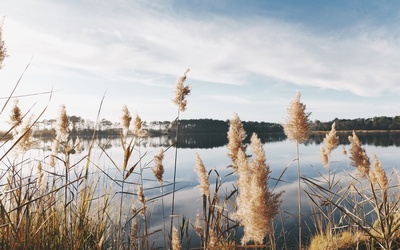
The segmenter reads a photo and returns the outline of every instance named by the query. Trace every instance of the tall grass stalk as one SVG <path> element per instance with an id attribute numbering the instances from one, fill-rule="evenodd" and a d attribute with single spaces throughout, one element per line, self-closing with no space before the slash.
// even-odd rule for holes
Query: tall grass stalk
<path id="1" fill-rule="evenodd" d="M 166 228 L 165 219 L 165 215 L 164 196 L 163 180 L 164 170 L 163 162 L 164 156 L 164 150 L 161 148 L 159 152 L 155 157 L 154 155 L 154 161 L 156 166 L 152 169 L 153 173 L 157 180 L 159 184 L 161 193 L 162 211 L 163 235 L 163 238 L 164 246 L 167 246 Z"/>
<path id="2" fill-rule="evenodd" d="M 128 164 L 132 154 L 134 147 L 134 141 L 133 137 L 129 138 L 129 131 L 132 118 L 128 109 L 126 105 L 122 109 L 123 114 L 122 117 L 122 128 L 120 136 L 121 143 L 124 154 L 123 159 L 123 163 L 120 170 L 122 175 L 121 188 L 120 200 L 118 214 L 118 219 L 117 242 L 117 249 L 121 248 L 123 245 L 122 226 L 123 204 L 125 191 L 124 189 L 125 185 L 125 181 L 127 177 L 127 170 Z"/>
<path id="3" fill-rule="evenodd" d="M 187 69 L 183 75 L 178 78 L 175 89 L 175 96 L 172 102 L 178 106 L 177 116 L 175 120 L 176 125 L 175 142 L 175 146 L 174 169 L 173 178 L 172 197 L 171 206 L 170 229 L 171 234 L 173 227 L 173 222 L 175 215 L 175 202 L 176 180 L 177 161 L 178 153 L 178 145 L 179 127 L 180 111 L 185 112 L 187 104 L 186 96 L 190 94 L 191 89 L 190 85 L 183 86 L 186 80 L 186 74 L 190 71 Z"/>
<path id="4" fill-rule="evenodd" d="M 298 215 L 299 245 L 299 249 L 302 249 L 302 225 L 301 186 L 300 156 L 299 151 L 299 145 L 307 141 L 311 130 L 311 123 L 308 117 L 312 114 L 306 112 L 306 106 L 300 100 L 300 92 L 297 92 L 295 98 L 291 102 L 288 109 L 288 117 L 284 126 L 284 131 L 290 141 L 294 141 L 296 145 L 297 166 L 298 182 Z"/>

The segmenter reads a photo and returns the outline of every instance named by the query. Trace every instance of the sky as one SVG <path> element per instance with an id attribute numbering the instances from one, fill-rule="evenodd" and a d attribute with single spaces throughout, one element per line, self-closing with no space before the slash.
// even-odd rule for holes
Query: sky
<path id="1" fill-rule="evenodd" d="M 30 109 L 37 116 L 46 107 L 43 119 L 57 118 L 60 105 L 65 104 L 68 114 L 95 120 L 100 109 L 100 117 L 119 122 L 125 104 L 133 115 L 137 114 L 145 121 L 173 121 L 177 115 L 177 108 L 172 102 L 176 80 L 190 67 L 186 81 L 192 88 L 186 111 L 180 114 L 180 119 L 194 119 L 207 118 L 227 120 L 236 112 L 243 121 L 286 122 L 288 105 L 299 90 L 312 120 L 330 121 L 336 118 L 349 119 L 399 115 L 400 105 L 400 1 L 360 0 L 317 1 L 313 0 L 272 1 L 204 0 L 116 0 L 112 1 L 100 0 L 0 0 L 0 16 L 4 16 L 2 35 L 8 54 L 0 71 L 0 102 L 1 108 L 19 80 L 14 96 L 19 96 L 19 104 L 24 112 Z M 5 122 L 9 116 L 7 109 L 0 114 L 0 121 Z"/>

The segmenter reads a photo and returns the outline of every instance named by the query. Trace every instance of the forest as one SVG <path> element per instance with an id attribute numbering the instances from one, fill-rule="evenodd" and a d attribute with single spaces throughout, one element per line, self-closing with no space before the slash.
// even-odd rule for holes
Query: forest
<path id="1" fill-rule="evenodd" d="M 337 118 L 324 122 L 317 120 L 311 121 L 311 130 L 316 132 L 319 131 L 329 131 L 333 122 L 335 122 L 337 131 L 349 131 L 353 130 L 360 131 L 393 131 L 400 130 L 400 116 L 390 117 L 382 116 L 370 118 L 342 119 Z M 69 117 L 69 127 L 71 134 L 78 134 L 81 136 L 91 136 L 96 129 L 98 136 L 119 136 L 121 125 L 119 122 L 113 122 L 104 118 L 97 123 L 97 127 L 95 128 L 95 122 L 73 115 Z M 178 129 L 181 136 L 192 134 L 226 134 L 229 128 L 229 120 L 201 119 L 180 119 Z M 270 122 L 247 121 L 243 121 L 243 126 L 249 137 L 253 133 L 261 134 L 280 133 L 284 133 L 282 124 Z M 177 125 L 177 121 L 152 121 L 150 122 L 143 122 L 143 128 L 148 131 L 148 136 L 173 135 L 176 133 Z M 44 120 L 37 123 L 34 135 L 38 137 L 43 136 L 53 136 L 55 132 L 54 127 L 56 119 Z"/>

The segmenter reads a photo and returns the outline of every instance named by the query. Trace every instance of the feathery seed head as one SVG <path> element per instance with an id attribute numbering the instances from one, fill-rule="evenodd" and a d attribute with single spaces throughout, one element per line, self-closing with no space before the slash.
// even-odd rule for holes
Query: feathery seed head
<path id="1" fill-rule="evenodd" d="M 13 127 L 18 127 L 22 122 L 22 113 L 19 107 L 18 103 L 19 103 L 18 99 L 17 98 L 14 102 L 14 105 L 11 112 L 10 118 L 10 122 Z"/>
<path id="2" fill-rule="evenodd" d="M 156 165 L 155 168 L 152 168 L 153 173 L 160 185 L 162 185 L 163 181 L 164 167 L 162 162 L 164 157 L 164 153 L 163 149 L 161 149 L 158 154 L 154 157 L 154 161 Z"/>
<path id="3" fill-rule="evenodd" d="M 237 163 L 236 163 L 238 155 L 238 151 L 243 150 L 241 151 L 245 151 L 245 147 L 242 142 L 246 137 L 246 133 L 243 127 L 243 125 L 237 113 L 234 113 L 234 117 L 230 120 L 230 125 L 227 137 L 228 137 L 228 155 L 231 159 L 233 163 L 233 167 L 234 171 L 237 171 Z"/>
<path id="4" fill-rule="evenodd" d="M 335 121 L 332 125 L 331 131 L 325 136 L 324 141 L 323 139 L 326 149 L 326 154 L 330 155 L 329 154 L 338 146 L 339 139 L 336 132 L 335 125 Z"/>
<path id="5" fill-rule="evenodd" d="M 203 233 L 202 232 L 202 228 L 200 222 L 200 216 L 198 212 L 196 213 L 195 226 L 195 230 L 196 234 L 200 236 L 201 237 Z"/>
<path id="6" fill-rule="evenodd" d="M 40 190 L 42 194 L 44 190 L 44 180 L 43 182 L 44 173 L 42 164 L 39 160 L 37 167 L 38 177 L 37 182 L 37 186 L 39 190 Z"/>
<path id="7" fill-rule="evenodd" d="M 218 239 L 215 232 L 213 228 L 210 228 L 209 233 L 209 239 L 208 246 L 212 247 L 211 248 L 216 246 L 217 242 L 218 244 Z"/>
<path id="8" fill-rule="evenodd" d="M 24 123 L 24 124 L 21 130 L 21 135 L 19 135 L 23 137 L 21 139 L 18 143 L 18 147 L 22 152 L 26 152 L 32 147 L 33 143 L 33 138 L 32 122 L 33 117 L 31 115 Z"/>
<path id="9" fill-rule="evenodd" d="M 123 113 L 122 118 L 122 122 L 123 134 L 125 138 L 127 134 L 127 133 L 129 129 L 131 120 L 132 120 L 132 116 L 131 116 L 129 111 L 126 105 L 124 105 L 122 111 Z"/>
<path id="10" fill-rule="evenodd" d="M 309 120 L 310 113 L 305 112 L 306 107 L 307 106 L 300 102 L 300 96 L 301 98 L 300 92 L 297 92 L 294 100 L 292 100 L 288 109 L 288 117 L 286 123 L 284 126 L 284 131 L 290 141 L 295 141 L 298 143 L 303 143 L 307 141 L 310 133 L 311 123 Z"/>
<path id="11" fill-rule="evenodd" d="M 374 176 L 375 174 L 376 181 L 381 189 L 388 189 L 388 179 L 385 171 L 383 168 L 381 163 L 376 155 L 377 154 L 373 154 L 374 161 L 372 165 Z"/>
<path id="12" fill-rule="evenodd" d="M 2 38 L 2 32 L 3 20 L 0 24 L 0 69 L 1 69 L 3 64 L 2 64 L 5 58 L 6 56 L 7 58 L 6 50 L 3 39 Z"/>
<path id="13" fill-rule="evenodd" d="M 60 141 L 65 142 L 66 142 L 68 137 L 69 131 L 69 120 L 67 114 L 65 105 L 61 105 L 60 108 L 59 119 L 58 117 L 56 131 L 57 137 Z"/>
<path id="14" fill-rule="evenodd" d="M 322 146 L 320 149 L 320 154 L 322 162 L 323 163 L 325 168 L 328 169 L 329 169 L 330 166 L 329 165 L 328 155 L 327 155 L 326 151 Z"/>
<path id="15" fill-rule="evenodd" d="M 146 135 L 146 131 L 142 129 L 142 121 L 139 115 L 136 115 L 135 118 L 134 123 L 133 134 L 137 136 L 138 137 L 142 137 Z"/>
<path id="16" fill-rule="evenodd" d="M 209 189 L 210 185 L 208 177 L 208 174 L 202 161 L 198 153 L 196 153 L 196 163 L 195 170 L 199 178 L 200 185 L 198 186 L 200 191 L 202 195 L 204 195 L 208 197 L 210 196 L 210 191 Z"/>
<path id="17" fill-rule="evenodd" d="M 53 167 L 55 166 L 56 162 L 56 156 L 58 153 L 58 151 L 60 147 L 60 141 L 56 139 L 56 140 L 53 141 L 52 148 L 52 152 L 50 156 L 49 157 L 49 165 Z"/>
<path id="18" fill-rule="evenodd" d="M 352 160 L 351 165 L 355 167 L 359 170 L 360 177 L 364 178 L 364 177 L 368 176 L 370 169 L 370 161 L 368 156 L 367 156 L 364 148 L 362 148 L 361 143 L 355 132 L 353 130 L 353 136 L 349 136 L 350 146 L 350 150 L 351 158 L 350 156 L 351 162 Z"/>
<path id="19" fill-rule="evenodd" d="M 171 250 L 180 250 L 181 248 L 181 244 L 179 235 L 178 231 L 174 225 L 172 233 L 171 246 Z"/>
<path id="20" fill-rule="evenodd" d="M 139 201 L 142 205 L 142 211 L 141 209 L 140 214 L 145 215 L 146 211 L 146 201 L 144 193 L 143 188 L 140 184 L 139 186 L 138 193 L 138 199 Z"/>
<path id="21" fill-rule="evenodd" d="M 238 211 L 232 216 L 237 219 L 244 228 L 244 235 L 242 239 L 242 245 L 252 240 L 257 244 L 261 244 L 265 236 L 271 232 L 271 219 L 277 214 L 280 204 L 280 194 L 275 194 L 268 190 L 268 181 L 270 177 L 270 168 L 266 161 L 265 153 L 260 140 L 255 133 L 251 136 L 250 144 L 254 157 L 249 163 L 248 158 L 243 150 L 238 150 L 237 162 L 238 168 L 237 172 L 238 178 L 238 182 L 239 196 L 237 197 Z"/>
<path id="22" fill-rule="evenodd" d="M 182 111 L 182 112 L 186 110 L 187 103 L 186 96 L 190 95 L 191 89 L 190 85 L 183 86 L 186 79 L 186 75 L 189 71 L 189 69 L 187 69 L 183 75 L 178 78 L 175 89 L 175 96 L 173 100 L 173 103 L 177 105 L 180 111 Z"/>

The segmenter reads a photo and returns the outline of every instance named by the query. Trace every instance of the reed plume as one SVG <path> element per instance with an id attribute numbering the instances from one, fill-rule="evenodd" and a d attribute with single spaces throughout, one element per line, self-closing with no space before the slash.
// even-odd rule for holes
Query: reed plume
<path id="1" fill-rule="evenodd" d="M 2 38 L 2 34 L 3 30 L 2 31 L 3 24 L 3 20 L 0 25 L 0 69 L 2 68 L 4 59 L 7 57 L 6 48 L 4 44 L 4 42 Z"/>
<path id="2" fill-rule="evenodd" d="M 331 127 L 331 129 L 329 133 L 327 134 L 323 140 L 326 150 L 326 152 L 328 155 L 338 146 L 339 138 L 337 135 L 337 132 L 335 128 L 336 125 L 335 122 L 334 122 Z"/>
<path id="3" fill-rule="evenodd" d="M 180 111 L 184 112 L 186 109 L 187 103 L 186 96 L 190 94 L 191 90 L 191 86 L 189 85 L 184 86 L 185 81 L 186 79 L 186 75 L 189 71 L 191 69 L 187 69 L 183 75 L 178 78 L 175 89 L 175 96 L 173 100 L 173 103 L 177 105 L 179 110 Z"/>
<path id="4" fill-rule="evenodd" d="M 287 136 L 290 141 L 294 141 L 296 144 L 298 181 L 298 213 L 299 235 L 299 248 L 302 249 L 302 228 L 301 195 L 301 180 L 299 150 L 299 144 L 303 143 L 307 141 L 310 133 L 311 123 L 309 120 L 310 113 L 305 111 L 306 109 L 306 105 L 299 101 L 301 96 L 299 91 L 297 91 L 295 98 L 291 101 L 288 110 L 288 117 L 284 126 L 284 132 Z"/>
<path id="5" fill-rule="evenodd" d="M 162 213 L 163 229 L 164 243 L 166 246 L 166 234 L 165 217 L 164 200 L 163 181 L 164 168 L 163 164 L 164 154 L 164 150 L 161 148 L 158 154 L 154 156 L 154 161 L 156 165 L 153 169 L 152 167 L 152 171 L 160 186 L 162 197 L 161 196 L 162 206 Z"/>
<path id="6" fill-rule="evenodd" d="M 386 173 L 383 168 L 381 163 L 376 155 L 377 154 L 373 154 L 374 161 L 373 162 L 372 167 L 373 173 L 371 170 L 370 173 L 370 177 L 372 172 L 373 174 L 373 178 L 372 180 L 374 184 L 377 183 L 381 189 L 386 190 L 387 190 L 389 186 L 389 182 Z"/>
<path id="7" fill-rule="evenodd" d="M 10 120 L 11 126 L 15 128 L 22 124 L 22 113 L 20 108 L 19 107 L 19 102 L 17 98 L 14 102 L 14 105 L 11 111 Z"/>
<path id="8" fill-rule="evenodd" d="M 237 182 L 239 193 L 237 200 L 238 210 L 233 214 L 233 218 L 237 219 L 244 228 L 244 235 L 242 239 L 242 244 L 244 244 L 251 241 L 257 244 L 262 244 L 265 237 L 272 231 L 271 224 L 273 217 L 277 214 L 280 203 L 280 194 L 276 194 L 269 191 L 268 186 L 268 181 L 270 177 L 270 168 L 266 161 L 265 153 L 260 140 L 256 134 L 253 134 L 250 141 L 250 145 L 255 158 L 250 161 L 243 150 L 239 150 L 236 158 L 237 168 L 237 174 L 238 178 Z"/>
<path id="9" fill-rule="evenodd" d="M 196 153 L 196 162 L 195 171 L 197 174 L 199 178 L 198 179 L 200 183 L 200 185 L 196 187 L 198 187 L 202 195 L 204 195 L 207 197 L 211 196 L 210 195 L 210 185 L 208 177 L 208 174 L 204 165 L 198 153 Z"/>
<path id="10" fill-rule="evenodd" d="M 203 232 L 203 230 L 201 226 L 200 219 L 200 215 L 198 211 L 196 214 L 196 215 L 194 228 L 197 235 L 201 238 L 202 238 Z"/>
<path id="11" fill-rule="evenodd" d="M 38 176 L 37 181 L 37 186 L 40 192 L 40 195 L 44 193 L 45 189 L 46 182 L 45 184 L 44 179 L 44 174 L 43 167 L 41 161 L 39 161 L 37 167 L 37 172 Z"/>
<path id="12" fill-rule="evenodd" d="M 138 199 L 141 204 L 142 204 L 142 210 L 141 208 L 140 214 L 145 215 L 147 207 L 146 204 L 146 200 L 143 189 L 142 185 L 139 185 L 138 192 Z"/>
<path id="13" fill-rule="evenodd" d="M 190 85 L 183 86 L 186 80 L 186 76 L 190 69 L 187 69 L 183 75 L 178 78 L 175 89 L 175 98 L 171 101 L 178 106 L 177 116 L 175 120 L 176 124 L 175 143 L 175 149 L 174 168 L 172 188 L 171 214 L 170 231 L 171 232 L 173 228 L 174 220 L 175 202 L 176 180 L 177 165 L 178 151 L 178 147 L 177 142 L 178 144 L 179 126 L 180 112 L 185 112 L 187 104 L 186 96 L 190 95 L 191 89 Z"/>
<path id="14" fill-rule="evenodd" d="M 67 114 L 65 105 L 61 105 L 60 110 L 59 119 L 58 117 L 56 129 L 57 137 L 60 141 L 65 142 L 67 141 L 69 132 L 69 120 Z"/>
<path id="15" fill-rule="evenodd" d="M 176 228 L 177 227 L 173 227 L 172 233 L 171 246 L 171 250 L 180 250 L 181 248 L 181 244 L 178 231 Z"/>
<path id="16" fill-rule="evenodd" d="M 351 161 L 351 165 L 357 168 L 359 173 L 360 177 L 363 178 L 369 175 L 370 167 L 370 162 L 369 158 L 366 154 L 365 150 L 361 145 L 361 143 L 354 130 L 351 137 L 350 135 L 348 138 L 350 142 L 350 152 L 351 158 L 350 156 Z"/>
<path id="17" fill-rule="evenodd" d="M 156 166 L 153 169 L 152 167 L 152 171 L 155 177 L 161 186 L 163 182 L 164 167 L 162 162 L 164 157 L 164 152 L 162 148 L 156 156 L 154 156 L 154 161 Z"/>
<path id="18" fill-rule="evenodd" d="M 126 105 L 124 105 L 122 109 L 123 114 L 121 118 L 122 121 L 123 137 L 126 137 L 129 130 L 130 125 L 132 118 L 128 109 Z"/>
<path id="19" fill-rule="evenodd" d="M 18 149 L 22 151 L 23 152 L 27 152 L 33 145 L 33 136 L 32 121 L 33 117 L 31 115 L 24 123 L 21 129 L 20 141 L 18 143 Z"/>
<path id="20" fill-rule="evenodd" d="M 58 153 L 61 144 L 62 145 L 66 147 L 67 147 L 67 143 L 69 131 L 69 122 L 67 114 L 65 105 L 61 105 L 60 107 L 60 111 L 56 126 L 56 137 L 54 141 L 53 142 L 52 149 L 52 153 L 49 158 L 49 165 L 54 167 L 55 165 L 55 157 Z"/>
<path id="21" fill-rule="evenodd" d="M 294 141 L 300 144 L 307 141 L 310 133 L 311 124 L 309 120 L 310 113 L 305 111 L 307 106 L 300 101 L 301 93 L 297 92 L 294 100 L 292 100 L 288 109 L 288 117 L 284 126 L 284 132 L 287 136 L 289 140 Z"/>
<path id="22" fill-rule="evenodd" d="M 146 135 L 146 131 L 142 128 L 142 121 L 139 115 L 136 115 L 135 118 L 134 123 L 133 134 L 138 137 L 142 137 Z"/>
<path id="23" fill-rule="evenodd" d="M 229 130 L 227 135 L 228 141 L 227 147 L 228 149 L 228 155 L 231 159 L 233 164 L 232 165 L 233 170 L 236 171 L 238 167 L 236 162 L 237 160 L 239 150 L 240 151 L 245 151 L 245 146 L 243 145 L 243 141 L 246 137 L 247 136 L 240 119 L 237 113 L 234 113 L 234 115 L 230 122 Z"/>
<path id="24" fill-rule="evenodd" d="M 322 162 L 327 170 L 329 167 L 329 162 L 328 155 L 324 147 L 321 147 L 320 150 L 320 154 Z"/>

